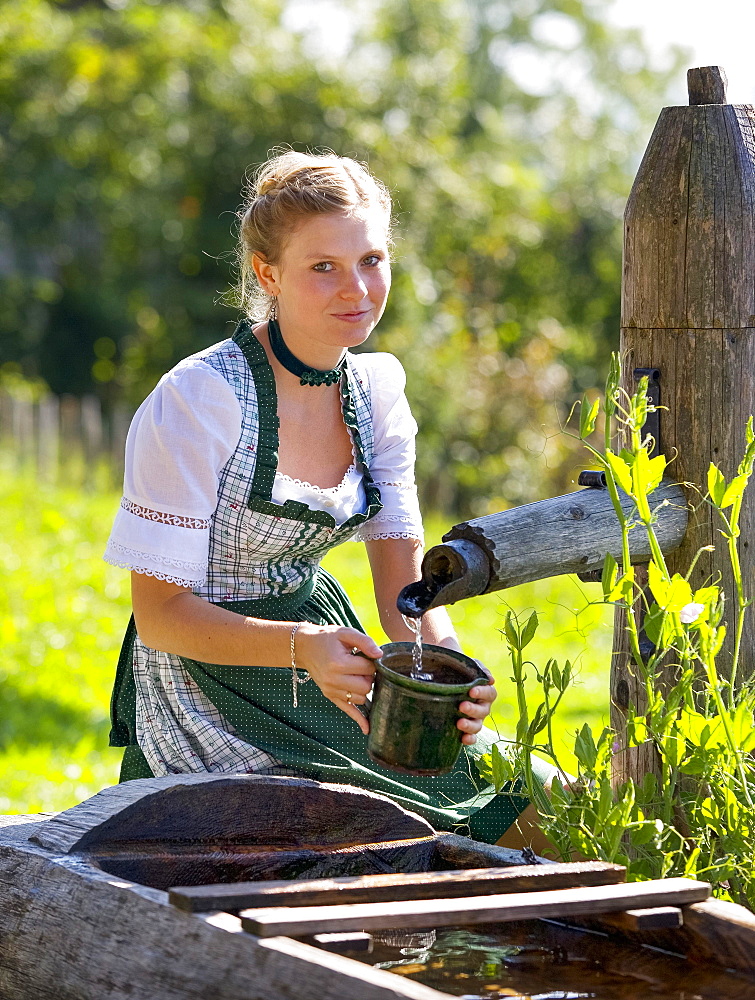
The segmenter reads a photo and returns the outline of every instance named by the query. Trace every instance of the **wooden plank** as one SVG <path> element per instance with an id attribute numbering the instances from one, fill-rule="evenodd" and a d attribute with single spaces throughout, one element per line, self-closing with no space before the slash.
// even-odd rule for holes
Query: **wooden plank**
<path id="1" fill-rule="evenodd" d="M 677 928 L 683 926 L 683 912 L 681 908 L 674 906 L 660 906 L 629 910 L 606 914 L 602 918 L 602 922 L 615 929 L 631 931 Z"/>
<path id="2" fill-rule="evenodd" d="M 178 887 L 169 890 L 169 900 L 174 905 L 189 912 L 206 912 L 214 910 L 239 910 L 253 907 L 298 905 L 303 906 L 442 898 L 545 890 L 620 883 L 625 880 L 626 870 L 623 866 L 594 861 L 569 864 L 539 865 L 505 868 L 486 868 L 457 871 L 440 871 L 386 875 L 372 875 L 311 880 L 284 880 Z"/>
<path id="3" fill-rule="evenodd" d="M 416 900 L 348 905 L 278 908 L 245 910 L 240 913 L 243 930 L 261 937 L 304 934 L 351 930 L 376 930 L 394 927 L 406 928 L 450 926 L 469 923 L 484 923 L 586 914 L 594 914 L 660 905 L 675 905 L 702 901 L 710 895 L 710 884 L 682 878 L 628 884 L 574 888 L 541 892 L 454 899 Z"/>
<path id="4" fill-rule="evenodd" d="M 315 847 L 322 849 L 435 836 L 430 824 L 383 796 L 349 786 L 320 783 L 307 779 L 253 775 L 203 775 L 175 775 L 130 781 L 104 790 L 45 823 L 33 840 L 40 845 L 56 852 L 82 851 L 101 843 L 151 841 L 208 841 L 222 839 L 229 842 L 275 846 Z"/>
<path id="5" fill-rule="evenodd" d="M 337 954 L 356 953 L 371 953 L 373 946 L 373 937 L 365 932 L 349 932 L 318 934 L 312 935 L 312 943 L 329 952 Z"/>

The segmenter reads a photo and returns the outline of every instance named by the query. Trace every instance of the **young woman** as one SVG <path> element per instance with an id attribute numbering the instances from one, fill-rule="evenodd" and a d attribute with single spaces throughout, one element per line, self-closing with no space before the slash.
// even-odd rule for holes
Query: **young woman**
<path id="1" fill-rule="evenodd" d="M 403 776 L 374 764 L 365 752 L 368 723 L 358 708 L 368 696 L 380 647 L 364 633 L 343 590 L 318 564 L 326 551 L 355 535 L 366 543 L 382 625 L 392 641 L 413 638 L 395 607 L 400 588 L 420 576 L 422 529 L 413 477 L 415 425 L 404 394 L 405 375 L 397 359 L 384 353 L 349 353 L 365 342 L 383 314 L 390 285 L 391 202 L 387 190 L 360 163 L 333 155 L 307 155 L 291 151 L 269 160 L 259 172 L 241 220 L 242 294 L 247 312 L 232 337 L 184 360 L 165 376 L 137 412 L 128 437 L 124 492 L 105 558 L 132 571 L 133 613 L 120 658 L 114 691 L 112 744 L 126 747 L 121 779 L 190 771 L 286 773 L 350 783 L 388 794 L 445 830 L 460 823 L 481 839 L 496 840 L 527 804 L 520 796 L 494 796 L 479 778 L 473 758 L 488 747 L 490 734 L 480 729 L 496 693 L 492 685 L 472 688 L 457 722 L 466 748 L 453 774 L 437 778 Z M 459 649 L 444 608 L 426 614 L 422 628 L 427 641 Z"/>

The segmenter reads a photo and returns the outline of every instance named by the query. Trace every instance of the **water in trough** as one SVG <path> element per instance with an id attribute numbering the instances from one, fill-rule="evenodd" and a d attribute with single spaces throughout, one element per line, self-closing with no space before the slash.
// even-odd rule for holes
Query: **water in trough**
<path id="1" fill-rule="evenodd" d="M 578 1000 L 752 1000 L 753 985 L 739 976 L 689 962 L 679 957 L 645 948 L 636 948 L 602 934 L 569 927 L 550 921 L 531 921 L 482 927 L 460 927 L 426 931 L 384 932 L 374 934 L 372 954 L 350 956 L 464 1000 Z"/>

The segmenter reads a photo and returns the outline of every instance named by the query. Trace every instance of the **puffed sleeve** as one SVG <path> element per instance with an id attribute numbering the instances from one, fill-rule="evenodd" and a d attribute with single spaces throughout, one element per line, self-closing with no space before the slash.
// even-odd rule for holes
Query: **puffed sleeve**
<path id="1" fill-rule="evenodd" d="M 423 529 L 414 476 L 416 423 L 412 415 L 405 393 L 406 376 L 401 363 L 393 355 L 382 353 L 359 355 L 359 361 L 367 364 L 367 376 L 370 388 L 374 441 L 374 455 L 369 469 L 380 491 L 384 509 L 360 528 L 356 538 L 366 541 L 385 538 L 414 538 L 423 541 Z"/>
<path id="2" fill-rule="evenodd" d="M 211 519 L 216 507 L 220 473 L 238 444 L 241 428 L 241 409 L 232 388 L 222 376 L 200 359 L 189 359 L 168 373 L 136 412 L 127 437 L 123 496 L 104 555 L 106 562 L 188 587 L 200 586 L 206 579 Z"/>

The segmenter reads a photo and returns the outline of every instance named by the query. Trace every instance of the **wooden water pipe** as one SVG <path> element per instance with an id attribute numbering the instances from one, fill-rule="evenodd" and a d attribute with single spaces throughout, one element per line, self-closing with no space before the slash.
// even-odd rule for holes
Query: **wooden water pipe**
<path id="1" fill-rule="evenodd" d="M 396 604 L 406 617 L 418 617 L 427 610 L 471 597 L 558 575 L 570 573 L 589 574 L 600 570 L 608 552 L 620 562 L 622 549 L 621 527 L 599 472 L 582 473 L 580 483 L 587 482 L 592 476 L 593 487 L 456 524 L 444 535 L 442 543 L 429 549 L 422 562 L 422 580 L 404 587 Z M 649 498 L 657 519 L 655 529 L 662 551 L 671 552 L 681 544 L 687 527 L 688 513 L 684 491 L 676 484 L 664 481 Z M 630 552 L 633 563 L 648 562 L 650 551 L 646 531 L 630 531 Z M 620 492 L 623 510 L 629 515 L 635 505 L 630 497 Z"/>

